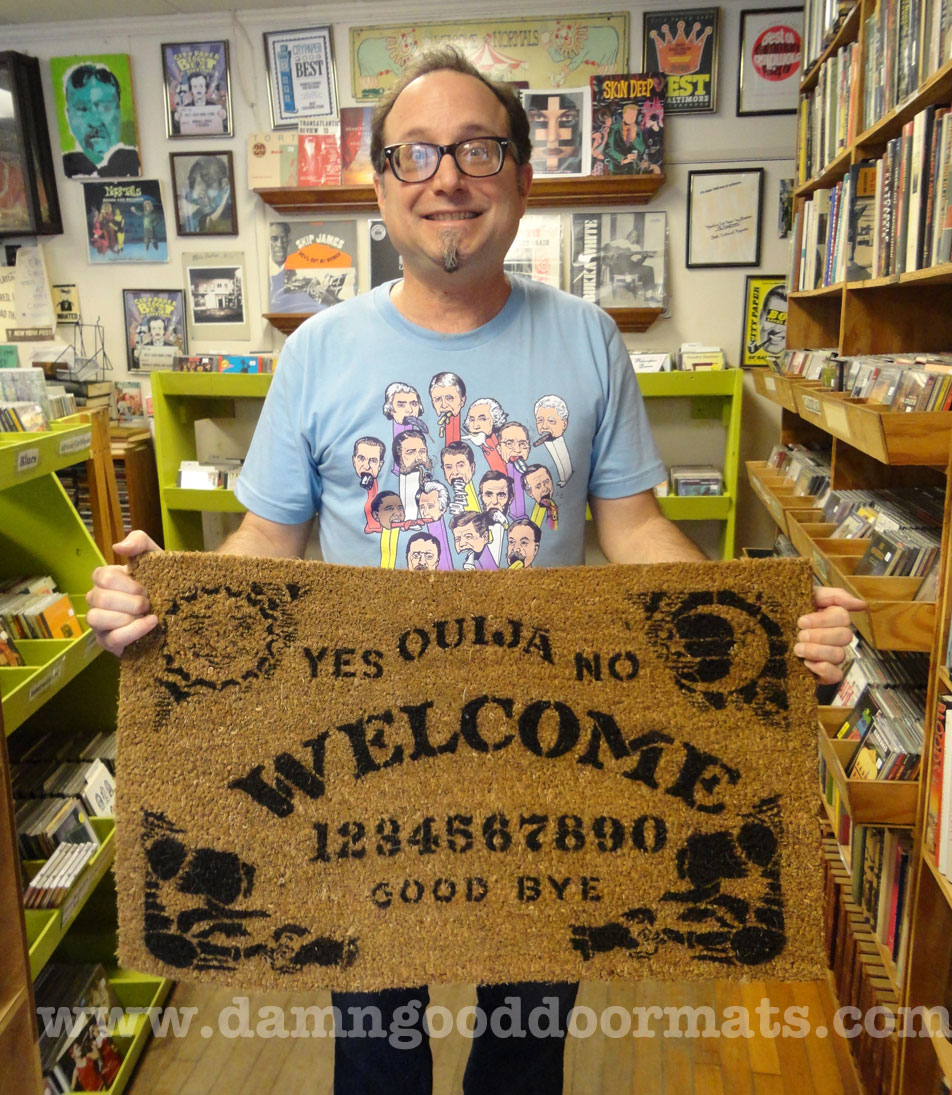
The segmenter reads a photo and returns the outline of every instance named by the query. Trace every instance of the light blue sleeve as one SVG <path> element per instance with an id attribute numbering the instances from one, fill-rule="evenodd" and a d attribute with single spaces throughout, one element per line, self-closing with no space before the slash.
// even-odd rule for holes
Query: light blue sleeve
<path id="1" fill-rule="evenodd" d="M 292 335 L 280 356 L 280 361 L 256 427 L 235 491 L 237 499 L 249 510 L 256 515 L 281 524 L 296 524 L 309 520 L 318 512 L 322 492 L 321 483 L 313 458 L 308 424 L 314 412 L 314 394 L 309 376 L 314 374 L 297 356 L 299 350 L 307 351 L 308 342 Z"/>
<path id="2" fill-rule="evenodd" d="M 607 347 L 607 381 L 603 396 L 602 409 L 593 444 L 589 494 L 601 498 L 623 498 L 649 489 L 666 479 L 667 471 L 656 449 L 639 387 L 625 346 L 615 323 L 605 318 L 611 329 Z"/>

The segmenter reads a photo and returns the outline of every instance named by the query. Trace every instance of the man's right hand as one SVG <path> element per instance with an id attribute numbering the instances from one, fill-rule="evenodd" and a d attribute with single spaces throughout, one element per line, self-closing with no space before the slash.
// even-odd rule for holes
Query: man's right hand
<path id="1" fill-rule="evenodd" d="M 152 630 L 159 620 L 152 613 L 147 591 L 129 575 L 127 566 L 110 565 L 96 568 L 92 574 L 93 588 L 85 595 L 89 607 L 85 620 L 102 648 L 120 657 L 126 647 Z M 113 546 L 115 552 L 123 557 L 132 558 L 149 551 L 163 550 L 143 532 L 137 529 L 131 532 L 125 539 Z"/>

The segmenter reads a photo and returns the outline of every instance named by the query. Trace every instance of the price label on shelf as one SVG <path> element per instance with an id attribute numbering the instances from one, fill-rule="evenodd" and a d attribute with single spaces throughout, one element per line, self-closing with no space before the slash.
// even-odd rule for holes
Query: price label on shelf
<path id="1" fill-rule="evenodd" d="M 805 395 L 803 398 L 804 407 L 811 413 L 818 415 L 822 413 L 821 403 L 815 397 Z"/>
<path id="2" fill-rule="evenodd" d="M 91 431 L 87 431 L 77 435 L 66 437 L 60 439 L 58 450 L 60 456 L 82 450 L 90 447 L 91 443 Z"/>
<path id="3" fill-rule="evenodd" d="M 32 701 L 44 691 L 53 685 L 56 680 L 62 675 L 63 667 L 62 659 L 58 659 L 50 668 L 45 671 L 33 682 L 28 691 L 28 700 Z"/>
<path id="4" fill-rule="evenodd" d="M 813 555 L 813 568 L 824 583 L 830 583 L 830 573 L 828 561 L 818 550 L 814 550 Z"/>
<path id="5" fill-rule="evenodd" d="M 770 376 L 764 376 L 763 379 L 764 386 L 768 391 L 775 392 L 776 390 L 776 382 L 774 377 Z"/>

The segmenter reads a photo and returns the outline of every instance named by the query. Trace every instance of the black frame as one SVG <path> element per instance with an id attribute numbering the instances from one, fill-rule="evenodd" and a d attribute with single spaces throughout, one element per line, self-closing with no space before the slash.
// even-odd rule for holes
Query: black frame
<path id="1" fill-rule="evenodd" d="M 797 114 L 797 95 L 794 95 L 794 104 L 789 108 L 758 110 L 742 110 L 743 74 L 744 68 L 746 24 L 748 17 L 765 15 L 778 16 L 787 13 L 798 13 L 804 18 L 804 6 L 791 6 L 782 8 L 754 9 L 745 9 L 740 12 L 738 67 L 736 104 L 735 114 L 739 117 L 782 115 Z M 800 75 L 795 81 L 797 91 L 804 72 L 804 37 L 805 27 L 801 31 L 801 48 Z"/>
<path id="2" fill-rule="evenodd" d="M 34 235 L 50 235 L 63 233 L 63 229 L 48 131 L 38 59 L 12 51 L 0 52 L 0 88 L 4 87 L 2 69 L 9 73 L 9 90 L 12 97 L 13 117 L 0 119 L 0 167 L 19 166 L 23 177 L 22 211 L 25 215 L 25 223 L 5 226 L 0 218 L 0 238 Z M 5 170 L 2 180 L 3 188 L 9 184 Z M 11 163 L 4 164 L 8 156 Z"/>
<path id="3" fill-rule="evenodd" d="M 686 266 L 693 269 L 731 268 L 742 267 L 756 267 L 760 265 L 762 237 L 761 226 L 763 207 L 763 197 L 765 172 L 763 168 L 728 168 L 726 169 L 709 169 L 689 171 L 687 189 L 687 215 L 685 252 Z M 693 185 L 694 178 L 716 175 L 758 175 L 755 249 L 752 259 L 744 259 L 736 261 L 699 262 L 691 260 Z"/>
<path id="4" fill-rule="evenodd" d="M 176 230 L 179 237 L 188 237 L 205 236 L 218 238 L 238 235 L 236 203 L 236 192 L 233 153 L 229 150 L 197 151 L 170 152 L 169 157 Z M 179 200 L 180 196 L 176 171 L 176 159 L 197 160 L 208 157 L 226 160 L 231 198 L 231 226 L 228 232 L 217 231 L 207 232 L 188 230 L 183 226 Z"/>
<path id="5" fill-rule="evenodd" d="M 671 116 L 685 114 L 717 113 L 718 56 L 720 45 L 720 7 L 686 7 L 659 11 L 644 11 L 643 19 L 642 72 L 656 72 L 660 68 L 649 60 L 649 52 L 656 52 L 649 46 L 649 34 L 653 28 L 652 24 L 661 20 L 677 23 L 678 19 L 693 16 L 700 13 L 713 15 L 712 21 L 713 27 L 710 72 L 711 86 L 708 106 L 677 108 L 675 99 L 668 97 L 665 102 L 665 114 Z M 702 58 L 707 49 L 706 43 L 702 51 Z"/>

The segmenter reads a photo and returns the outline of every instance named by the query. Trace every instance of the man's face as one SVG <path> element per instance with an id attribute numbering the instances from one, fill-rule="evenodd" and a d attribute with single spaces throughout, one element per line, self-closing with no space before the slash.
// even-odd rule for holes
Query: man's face
<path id="1" fill-rule="evenodd" d="M 430 394 L 433 405 L 437 415 L 447 414 L 452 415 L 459 415 L 463 405 L 463 398 L 458 389 L 455 385 L 443 386 L 436 385 L 431 389 Z"/>
<path id="2" fill-rule="evenodd" d="M 441 506 L 438 491 L 431 491 L 429 492 L 422 492 L 419 497 L 418 510 L 421 517 L 427 521 L 432 521 L 440 519 L 446 510 Z"/>
<path id="3" fill-rule="evenodd" d="M 538 545 L 532 530 L 524 526 L 509 529 L 507 549 L 507 559 L 510 564 L 519 559 L 525 567 L 530 567 L 538 551 Z"/>
<path id="4" fill-rule="evenodd" d="M 551 498 L 553 494 L 553 481 L 547 469 L 541 468 L 523 477 L 524 486 L 527 492 L 536 503 L 540 503 L 543 498 Z"/>
<path id="5" fill-rule="evenodd" d="M 467 432 L 473 435 L 481 434 L 487 436 L 492 433 L 495 427 L 489 405 L 485 403 L 478 403 L 471 406 L 466 417 L 466 424 Z"/>
<path id="6" fill-rule="evenodd" d="M 283 267 L 288 255 L 289 245 L 289 233 L 284 227 L 273 226 L 270 230 L 269 236 L 270 248 L 270 254 L 272 262 L 279 267 Z"/>
<path id="7" fill-rule="evenodd" d="M 764 344 L 764 351 L 771 355 L 779 355 L 784 351 L 786 344 L 786 326 L 787 316 L 785 304 L 775 296 L 766 301 L 767 306 L 761 313 L 759 322 L 760 328 L 759 338 Z"/>
<path id="8" fill-rule="evenodd" d="M 200 171 L 195 177 L 191 187 L 191 197 L 200 208 L 207 212 L 214 210 L 221 203 L 223 180 L 209 175 L 207 179 Z"/>
<path id="9" fill-rule="evenodd" d="M 551 407 L 540 407 L 536 414 L 536 423 L 538 432 L 540 436 L 546 433 L 550 434 L 555 438 L 561 437 L 566 430 L 566 422 L 560 417 L 555 409 Z"/>
<path id="10" fill-rule="evenodd" d="M 480 485 L 479 494 L 481 504 L 484 511 L 488 512 L 494 510 L 505 512 L 509 502 L 509 492 L 508 483 L 502 479 L 492 479 L 484 482 Z"/>
<path id="11" fill-rule="evenodd" d="M 165 335 L 165 325 L 163 320 L 159 319 L 153 319 L 149 321 L 149 330 L 150 342 L 154 345 L 160 345 L 164 343 Z"/>
<path id="12" fill-rule="evenodd" d="M 206 76 L 200 75 L 192 78 L 189 83 L 192 101 L 194 105 L 201 106 L 206 104 L 207 85 Z"/>
<path id="13" fill-rule="evenodd" d="M 522 428 L 516 426 L 508 428 L 504 427 L 500 433 L 498 450 L 503 459 L 510 463 L 520 458 L 524 460 L 528 459 L 530 448 L 529 438 Z"/>
<path id="14" fill-rule="evenodd" d="M 417 394 L 413 392 L 397 392 L 390 401 L 393 409 L 392 414 L 393 420 L 399 424 L 403 424 L 408 416 L 420 417 L 422 406 Z"/>
<path id="15" fill-rule="evenodd" d="M 479 533 L 474 522 L 470 521 L 456 527 L 453 531 L 456 549 L 459 554 L 467 549 L 474 550 L 477 554 L 481 553 L 488 543 L 488 536 Z"/>
<path id="16" fill-rule="evenodd" d="M 66 94 L 66 109 L 69 126 L 85 154 L 97 165 L 105 160 L 107 152 L 120 141 L 121 113 L 117 91 L 109 84 L 93 78 L 82 87 L 75 88 L 68 84 Z"/>
<path id="17" fill-rule="evenodd" d="M 474 469 L 465 454 L 445 453 L 442 459 L 443 472 L 447 483 L 451 483 L 455 480 L 460 479 L 466 484 L 473 479 Z"/>
<path id="18" fill-rule="evenodd" d="M 580 128 L 580 117 L 578 109 L 573 105 L 560 105 L 561 96 L 556 94 L 547 96 L 532 96 L 532 104 L 527 110 L 530 126 L 530 134 L 534 148 L 533 157 L 536 166 L 550 172 L 557 171 L 565 160 L 579 155 Z"/>
<path id="19" fill-rule="evenodd" d="M 472 178 L 461 173 L 450 155 L 444 157 L 435 176 L 423 182 L 401 183 L 388 168 L 374 180 L 380 211 L 395 247 L 402 258 L 407 279 L 442 281 L 450 268 L 456 270 L 451 276 L 474 284 L 503 277 L 503 261 L 525 211 L 532 167 L 517 167 L 508 151 L 502 170 L 492 177 Z M 399 95 L 384 125 L 385 145 L 414 141 L 447 144 L 477 136 L 509 136 L 507 111 L 488 88 L 477 78 L 443 69 L 417 78 Z M 452 267 L 446 257 L 456 255 Z"/>
<path id="20" fill-rule="evenodd" d="M 426 540 L 419 540 L 414 542 L 409 546 L 407 554 L 408 569 L 419 571 L 428 570 L 433 572 L 437 569 L 439 558 L 439 550 L 436 543 Z"/>
<path id="21" fill-rule="evenodd" d="M 399 498 L 395 496 L 384 498 L 378 509 L 377 518 L 383 529 L 388 530 L 392 528 L 395 523 L 402 523 L 406 517 L 403 505 Z"/>
<path id="22" fill-rule="evenodd" d="M 400 470 L 402 474 L 407 474 L 420 467 L 428 464 L 428 454 L 425 439 L 412 437 L 402 442 L 401 451 Z"/>
<path id="23" fill-rule="evenodd" d="M 356 451 L 353 456 L 353 465 L 358 478 L 368 474 L 375 480 L 378 476 L 382 462 L 382 458 L 380 450 L 377 446 L 365 443 L 357 444 Z"/>

